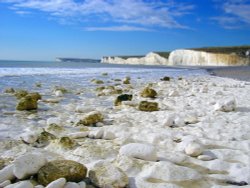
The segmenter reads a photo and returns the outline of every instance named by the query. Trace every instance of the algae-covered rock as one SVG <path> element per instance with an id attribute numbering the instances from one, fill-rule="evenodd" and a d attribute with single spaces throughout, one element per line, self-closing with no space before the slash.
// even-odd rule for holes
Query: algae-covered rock
<path id="1" fill-rule="evenodd" d="M 26 95 L 31 97 L 35 100 L 41 100 L 42 98 L 42 96 L 37 92 L 31 92 L 33 93 L 28 93 L 30 94 Z"/>
<path id="2" fill-rule="evenodd" d="M 141 97 L 148 98 L 155 98 L 157 94 L 157 92 L 153 89 L 149 87 L 146 87 L 146 89 L 145 87 L 141 93 Z"/>
<path id="3" fill-rule="evenodd" d="M 54 92 L 59 91 L 61 91 L 63 94 L 68 92 L 69 91 L 65 88 L 61 86 L 55 86 L 54 88 Z"/>
<path id="4" fill-rule="evenodd" d="M 161 77 L 161 81 L 170 81 L 171 78 L 167 76 L 166 76 L 162 78 Z"/>
<path id="5" fill-rule="evenodd" d="M 46 130 L 54 132 L 61 132 L 65 129 L 63 127 L 58 125 L 54 123 L 50 124 L 46 127 Z"/>
<path id="6" fill-rule="evenodd" d="M 93 83 L 98 84 L 103 84 L 105 83 L 101 80 L 94 79 L 90 81 Z"/>
<path id="7" fill-rule="evenodd" d="M 58 142 L 62 147 L 66 149 L 70 149 L 74 147 L 75 145 L 76 147 L 76 142 L 70 138 L 66 136 L 65 137 L 61 137 Z"/>
<path id="8" fill-rule="evenodd" d="M 116 99 L 114 103 L 115 105 L 116 106 L 121 105 L 122 101 L 131 101 L 133 97 L 132 95 L 126 94 L 121 94 L 123 95 L 119 95 Z"/>
<path id="9" fill-rule="evenodd" d="M 130 84 L 131 77 L 130 79 L 130 77 L 127 77 L 123 80 L 123 84 Z"/>
<path id="10" fill-rule="evenodd" d="M 15 91 L 13 88 L 6 88 L 4 92 L 4 93 L 8 93 L 12 94 L 16 92 Z"/>
<path id="11" fill-rule="evenodd" d="M 158 105 L 159 104 L 155 102 L 141 101 L 139 104 L 139 110 L 142 111 L 148 111 L 149 112 L 154 111 L 158 111 L 159 110 Z"/>
<path id="12" fill-rule="evenodd" d="M 108 76 L 108 73 L 104 72 L 103 74 L 102 72 L 102 76 Z"/>
<path id="13" fill-rule="evenodd" d="M 95 124 L 99 122 L 102 122 L 104 118 L 103 119 L 103 115 L 100 112 L 96 111 L 92 111 L 94 112 L 91 112 L 85 115 L 78 123 L 78 125 L 84 124 L 82 125 L 89 126 Z"/>
<path id="14" fill-rule="evenodd" d="M 44 130 L 44 131 L 39 134 L 41 135 L 39 135 L 37 140 L 36 143 L 40 145 L 38 146 L 46 146 L 51 140 L 55 140 L 56 138 L 56 136 Z"/>
<path id="15" fill-rule="evenodd" d="M 31 96 L 28 95 L 26 96 L 22 98 L 21 98 L 16 107 L 16 110 L 21 110 L 19 111 L 28 110 L 36 110 L 38 106 L 37 104 L 37 100 L 35 99 Z"/>
<path id="16" fill-rule="evenodd" d="M 20 99 L 26 96 L 27 94 L 28 96 L 28 92 L 25 90 L 17 90 L 14 95 L 15 95 L 17 99 Z"/>
<path id="17" fill-rule="evenodd" d="M 68 160 L 56 160 L 48 163 L 39 170 L 38 173 L 37 179 L 39 184 L 41 184 L 45 186 L 52 182 L 52 181 L 56 180 L 60 178 L 64 178 L 68 181 L 73 182 L 79 182 L 83 180 L 86 176 L 87 172 L 87 168 L 82 164 L 74 161 Z"/>

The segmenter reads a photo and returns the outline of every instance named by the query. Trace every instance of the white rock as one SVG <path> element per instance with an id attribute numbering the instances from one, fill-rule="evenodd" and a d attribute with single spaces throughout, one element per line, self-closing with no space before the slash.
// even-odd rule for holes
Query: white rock
<path id="1" fill-rule="evenodd" d="M 52 182 L 45 187 L 47 188 L 64 188 L 64 187 L 66 183 L 66 179 L 65 178 L 62 178 L 58 179 Z"/>
<path id="2" fill-rule="evenodd" d="M 29 176 L 37 173 L 39 169 L 47 163 L 47 161 L 43 154 L 35 153 L 31 153 L 19 157 L 15 159 L 14 163 L 14 167 L 13 171 L 15 176 L 19 179 L 21 179 L 29 177 Z"/>
<path id="3" fill-rule="evenodd" d="M 200 89 L 200 93 L 207 93 L 208 92 L 208 88 L 206 86 Z"/>
<path id="4" fill-rule="evenodd" d="M 108 140 L 112 140 L 116 138 L 115 134 L 111 132 L 107 131 L 104 131 L 103 138 L 104 139 Z"/>
<path id="5" fill-rule="evenodd" d="M 207 155 L 200 155 L 196 158 L 203 161 L 209 161 L 215 159 L 211 156 Z"/>
<path id="6" fill-rule="evenodd" d="M 185 167 L 176 165 L 172 163 L 164 161 L 161 161 L 156 163 L 152 166 L 150 166 L 144 170 L 139 174 L 139 177 L 142 177 L 148 179 L 154 180 L 163 181 L 171 183 L 171 182 L 184 181 L 196 180 L 201 179 L 201 178 L 200 174 L 196 171 L 190 168 Z"/>
<path id="7" fill-rule="evenodd" d="M 35 186 L 33 187 L 35 188 L 46 188 L 42 185 L 37 185 Z"/>
<path id="8" fill-rule="evenodd" d="M 103 129 L 99 128 L 96 130 L 90 131 L 88 135 L 89 138 L 100 139 L 103 137 L 103 133 L 104 133 Z"/>
<path id="9" fill-rule="evenodd" d="M 20 181 L 22 182 L 18 182 L 14 184 L 11 184 L 5 187 L 6 188 L 34 188 L 33 184 L 29 181 Z"/>
<path id="10" fill-rule="evenodd" d="M 227 99 L 222 101 L 217 102 L 214 107 L 214 110 L 219 111 L 227 112 L 234 111 L 236 108 L 236 102 L 234 98 L 229 98 L 231 99 Z"/>
<path id="11" fill-rule="evenodd" d="M 179 96 L 179 95 L 178 91 L 174 90 L 173 91 L 169 91 L 171 92 L 167 95 L 170 97 L 174 97 Z"/>
<path id="12" fill-rule="evenodd" d="M 175 116 L 171 115 L 169 117 L 168 115 L 165 119 L 164 126 L 169 127 L 171 127 L 175 125 Z"/>
<path id="13" fill-rule="evenodd" d="M 74 182 L 67 182 L 64 187 L 65 188 L 80 188 L 80 185 Z"/>
<path id="14" fill-rule="evenodd" d="M 195 157 L 199 156 L 203 151 L 203 149 L 202 145 L 199 144 L 194 142 L 192 142 L 188 144 L 185 149 L 185 153 L 190 156 Z"/>
<path id="15" fill-rule="evenodd" d="M 132 188 L 181 188 L 181 187 L 173 183 L 163 182 L 157 183 L 149 181 L 145 178 L 140 177 L 136 177 L 135 180 L 136 181 L 131 181 L 129 187 Z"/>
<path id="16" fill-rule="evenodd" d="M 81 187 L 79 188 L 86 188 L 86 184 L 83 180 L 82 182 L 80 182 L 77 184 Z"/>
<path id="17" fill-rule="evenodd" d="M 59 97 L 63 97 L 63 92 L 61 90 L 57 90 L 54 92 L 55 96 Z"/>
<path id="18" fill-rule="evenodd" d="M 152 161 L 156 161 L 157 159 L 156 149 L 152 146 L 147 144 L 135 143 L 132 143 L 125 145 L 120 148 L 119 154 L 122 155 L 128 156 L 145 160 Z"/>
<path id="19" fill-rule="evenodd" d="M 50 117 L 52 118 L 48 118 L 47 121 L 47 125 L 54 124 L 60 125 L 61 123 L 61 119 L 57 117 Z"/>
<path id="20" fill-rule="evenodd" d="M 88 136 L 89 134 L 89 132 L 87 131 L 83 131 L 85 132 L 80 132 L 70 133 L 66 136 L 73 138 L 74 139 L 79 138 L 83 138 Z"/>
<path id="21" fill-rule="evenodd" d="M 0 182 L 0 187 L 5 187 L 11 184 L 11 181 L 9 180 L 7 180 L 5 181 L 1 183 Z"/>
<path id="22" fill-rule="evenodd" d="M 187 116 L 187 118 L 186 116 L 184 120 L 185 124 L 195 124 L 199 122 L 198 118 L 195 116 Z"/>
<path id="23" fill-rule="evenodd" d="M 122 188 L 127 186 L 129 182 L 128 179 L 127 175 L 120 169 L 108 162 L 101 161 L 97 163 L 96 163 L 93 168 L 90 169 L 89 173 L 89 177 L 94 184 L 100 187 L 115 188 Z"/>
<path id="24" fill-rule="evenodd" d="M 13 165 L 9 165 L 5 167 L 1 170 L 0 171 L 0 183 L 5 182 L 7 180 L 13 180 L 15 177 L 13 171 L 14 167 Z"/>
<path id="25" fill-rule="evenodd" d="M 22 134 L 20 138 L 25 142 L 31 144 L 35 143 L 36 142 L 38 138 L 38 134 L 36 133 L 31 132 L 27 132 L 23 134 Z"/>

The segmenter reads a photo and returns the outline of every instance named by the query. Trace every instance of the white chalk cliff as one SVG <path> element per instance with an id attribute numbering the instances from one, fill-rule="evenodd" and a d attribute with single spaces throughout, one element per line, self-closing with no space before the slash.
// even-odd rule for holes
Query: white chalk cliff
<path id="1" fill-rule="evenodd" d="M 121 64 L 132 64 L 155 65 L 167 65 L 174 66 L 178 65 L 183 66 L 233 66 L 250 65 L 250 58 L 249 58 L 246 53 L 246 57 L 242 57 L 235 54 L 212 53 L 201 51 L 181 49 L 177 50 L 175 50 L 171 52 L 168 59 L 163 57 L 156 53 L 151 52 L 144 57 L 138 58 L 129 58 L 125 59 L 120 57 L 103 57 L 101 61 L 102 63 Z"/>

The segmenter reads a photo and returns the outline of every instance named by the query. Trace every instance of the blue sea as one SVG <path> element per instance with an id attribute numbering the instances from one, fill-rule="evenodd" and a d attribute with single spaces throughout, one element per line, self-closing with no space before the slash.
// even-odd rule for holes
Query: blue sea
<path id="1" fill-rule="evenodd" d="M 102 73 L 108 73 L 110 78 L 119 78 L 121 79 L 129 75 L 132 79 L 141 77 L 144 81 L 152 81 L 160 78 L 164 76 L 178 77 L 179 76 L 188 76 L 203 75 L 208 73 L 204 70 L 198 69 L 176 68 L 161 66 L 153 66 L 131 65 L 119 65 L 88 62 L 53 62 L 31 61 L 6 61 L 0 60 L 0 93 L 7 87 L 27 89 L 31 90 L 35 83 L 44 83 L 47 85 L 53 84 L 66 86 L 71 87 L 77 87 L 77 85 L 85 86 L 85 87 L 89 85 L 91 79 L 106 79 L 102 75 Z"/>

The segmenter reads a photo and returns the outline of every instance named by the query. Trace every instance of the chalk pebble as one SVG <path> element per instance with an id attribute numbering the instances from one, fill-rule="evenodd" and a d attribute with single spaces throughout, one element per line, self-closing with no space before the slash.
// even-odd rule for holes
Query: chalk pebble
<path id="1" fill-rule="evenodd" d="M 6 188 L 34 188 L 33 184 L 29 181 L 20 181 L 22 182 L 18 182 L 14 184 L 11 184 L 5 187 Z"/>
<path id="2" fill-rule="evenodd" d="M 27 132 L 23 134 L 22 134 L 20 138 L 25 142 L 31 144 L 35 143 L 36 142 L 38 138 L 38 134 L 36 133 L 31 132 Z"/>
<path id="3" fill-rule="evenodd" d="M 203 148 L 202 145 L 199 144 L 194 142 L 192 142 L 188 144 L 185 149 L 185 153 L 190 156 L 195 157 L 199 156 L 203 152 Z"/>
<path id="4" fill-rule="evenodd" d="M 13 180 L 15 177 L 13 171 L 14 167 L 13 165 L 9 165 L 5 167 L 1 170 L 0 171 L 0 183 L 2 183 L 8 180 Z"/>
<path id="5" fill-rule="evenodd" d="M 29 177 L 29 176 L 37 173 L 39 169 L 47 163 L 47 161 L 45 157 L 41 154 L 37 153 L 32 154 L 31 152 L 30 154 L 26 154 L 15 159 L 14 164 L 13 162 L 14 166 L 13 172 L 15 176 L 19 179 L 23 179 Z"/>
<path id="6" fill-rule="evenodd" d="M 236 108 L 236 102 L 234 98 L 229 98 L 231 99 L 227 99 L 222 101 L 217 102 L 214 107 L 214 110 L 217 111 L 230 112 L 235 110 Z"/>
<path id="7" fill-rule="evenodd" d="M 11 184 L 11 181 L 9 180 L 7 180 L 5 181 L 1 183 L 0 182 L 0 187 L 5 187 Z"/>
<path id="8" fill-rule="evenodd" d="M 64 188 L 64 186 L 66 183 L 66 179 L 64 178 L 60 178 L 56 180 L 47 185 L 46 188 Z"/>
<path id="9" fill-rule="evenodd" d="M 74 182 L 67 182 L 64 187 L 65 188 L 80 188 L 80 185 Z"/>
<path id="10" fill-rule="evenodd" d="M 145 160 L 152 161 L 156 161 L 157 159 L 156 149 L 152 146 L 147 144 L 135 143 L 131 143 L 126 145 L 125 145 L 120 148 L 119 153 L 121 155 L 129 156 L 132 157 Z"/>

